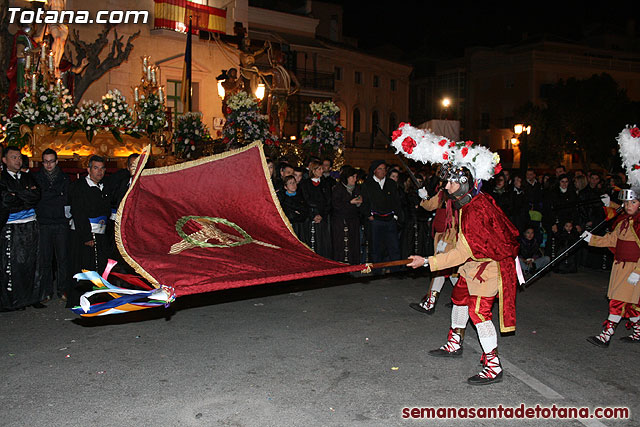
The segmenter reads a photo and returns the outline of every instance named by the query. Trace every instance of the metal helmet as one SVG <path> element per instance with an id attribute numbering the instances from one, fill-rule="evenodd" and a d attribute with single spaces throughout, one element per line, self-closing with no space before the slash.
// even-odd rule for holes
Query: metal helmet
<path id="1" fill-rule="evenodd" d="M 639 200 L 640 202 L 640 187 L 631 187 L 633 188 L 620 190 L 618 197 L 620 201 L 624 201 Z"/>

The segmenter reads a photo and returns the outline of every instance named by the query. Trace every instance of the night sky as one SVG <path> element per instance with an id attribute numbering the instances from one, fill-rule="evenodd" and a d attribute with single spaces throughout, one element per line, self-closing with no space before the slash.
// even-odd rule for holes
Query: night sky
<path id="1" fill-rule="evenodd" d="M 419 53 L 430 56 L 460 56 L 465 46 L 491 46 L 521 41 L 524 33 L 530 36 L 552 34 L 565 40 L 580 40 L 582 36 L 599 32 L 606 28 L 613 31 L 625 32 L 628 19 L 636 16 L 636 34 L 640 33 L 640 19 L 638 1 L 617 1 L 599 2 L 597 7 L 589 7 L 587 2 L 576 3 L 576 8 L 567 8 L 568 1 L 545 2 L 474 2 L 468 5 L 461 2 L 404 1 L 384 3 L 346 0 L 334 2 L 344 5 L 344 35 L 358 38 L 360 47 L 364 49 L 373 49 L 387 43 L 395 46 L 409 56 Z"/>

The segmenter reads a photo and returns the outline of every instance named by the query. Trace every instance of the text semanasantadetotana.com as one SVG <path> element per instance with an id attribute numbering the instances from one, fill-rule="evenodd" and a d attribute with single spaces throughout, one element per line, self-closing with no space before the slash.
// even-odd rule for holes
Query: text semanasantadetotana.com
<path id="1" fill-rule="evenodd" d="M 522 405 L 514 407 L 500 405 L 493 407 L 408 407 L 402 408 L 402 418 L 427 419 L 530 419 L 626 419 L 630 418 L 630 410 L 626 407 L 599 407 L 592 409 L 585 407 L 559 407 L 555 405 L 549 407 L 537 405 L 533 406 Z"/>

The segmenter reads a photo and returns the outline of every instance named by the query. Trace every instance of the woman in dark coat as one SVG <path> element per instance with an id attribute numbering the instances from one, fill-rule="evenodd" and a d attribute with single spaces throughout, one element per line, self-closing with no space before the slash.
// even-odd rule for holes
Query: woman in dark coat
<path id="1" fill-rule="evenodd" d="M 333 252 L 333 259 L 337 261 L 346 262 L 350 264 L 358 264 L 360 260 L 360 231 L 359 208 L 362 202 L 362 198 L 359 194 L 359 188 L 356 183 L 357 181 L 357 172 L 352 166 L 345 166 L 342 170 L 340 175 L 339 182 L 333 187 L 332 196 L 332 203 L 331 228 Z"/>
<path id="2" fill-rule="evenodd" d="M 331 209 L 331 189 L 327 183 L 329 181 L 320 181 L 323 173 L 322 165 L 319 162 L 313 161 L 309 163 L 309 177 L 301 181 L 299 186 L 304 199 L 310 209 L 311 225 L 310 223 L 311 242 L 310 247 L 318 254 L 327 258 L 332 258 L 331 243 L 331 237 L 329 223 L 329 216 Z"/>
<path id="3" fill-rule="evenodd" d="M 310 236 L 310 210 L 305 201 L 301 193 L 297 188 L 297 183 L 294 176 L 286 176 L 284 179 L 284 188 L 278 192 L 279 200 L 282 208 L 299 240 L 309 246 L 311 245 Z"/>

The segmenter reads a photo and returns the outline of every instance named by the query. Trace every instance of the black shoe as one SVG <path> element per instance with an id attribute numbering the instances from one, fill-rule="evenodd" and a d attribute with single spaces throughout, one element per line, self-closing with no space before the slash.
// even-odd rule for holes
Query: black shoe
<path id="1" fill-rule="evenodd" d="M 591 337 L 587 337 L 587 341 L 594 345 L 598 346 L 599 347 L 606 348 L 609 346 L 610 342 L 611 341 L 604 342 L 597 338 L 597 336 L 589 336 Z"/>
<path id="2" fill-rule="evenodd" d="M 463 353 L 463 347 L 460 347 L 458 350 L 451 352 L 439 348 L 435 350 L 432 350 L 427 353 L 431 356 L 438 357 L 461 357 Z"/>
<path id="3" fill-rule="evenodd" d="M 435 304 L 434 307 L 432 309 L 428 310 L 424 308 L 421 304 L 415 303 L 410 303 L 409 306 L 413 309 L 419 312 L 424 314 L 431 315 L 433 314 L 435 309 Z"/>
<path id="4" fill-rule="evenodd" d="M 640 343 L 640 340 L 631 338 L 630 336 L 627 336 L 620 338 L 620 340 L 626 343 Z"/>
<path id="5" fill-rule="evenodd" d="M 469 378 L 468 378 L 467 382 L 471 385 L 486 385 L 494 383 L 501 382 L 502 380 L 503 375 L 503 371 L 501 371 L 493 378 L 487 378 L 481 377 L 477 374 Z"/>
<path id="6" fill-rule="evenodd" d="M 32 307 L 36 309 L 41 309 L 46 308 L 48 307 L 40 302 L 36 302 L 38 303 L 32 304 Z"/>

